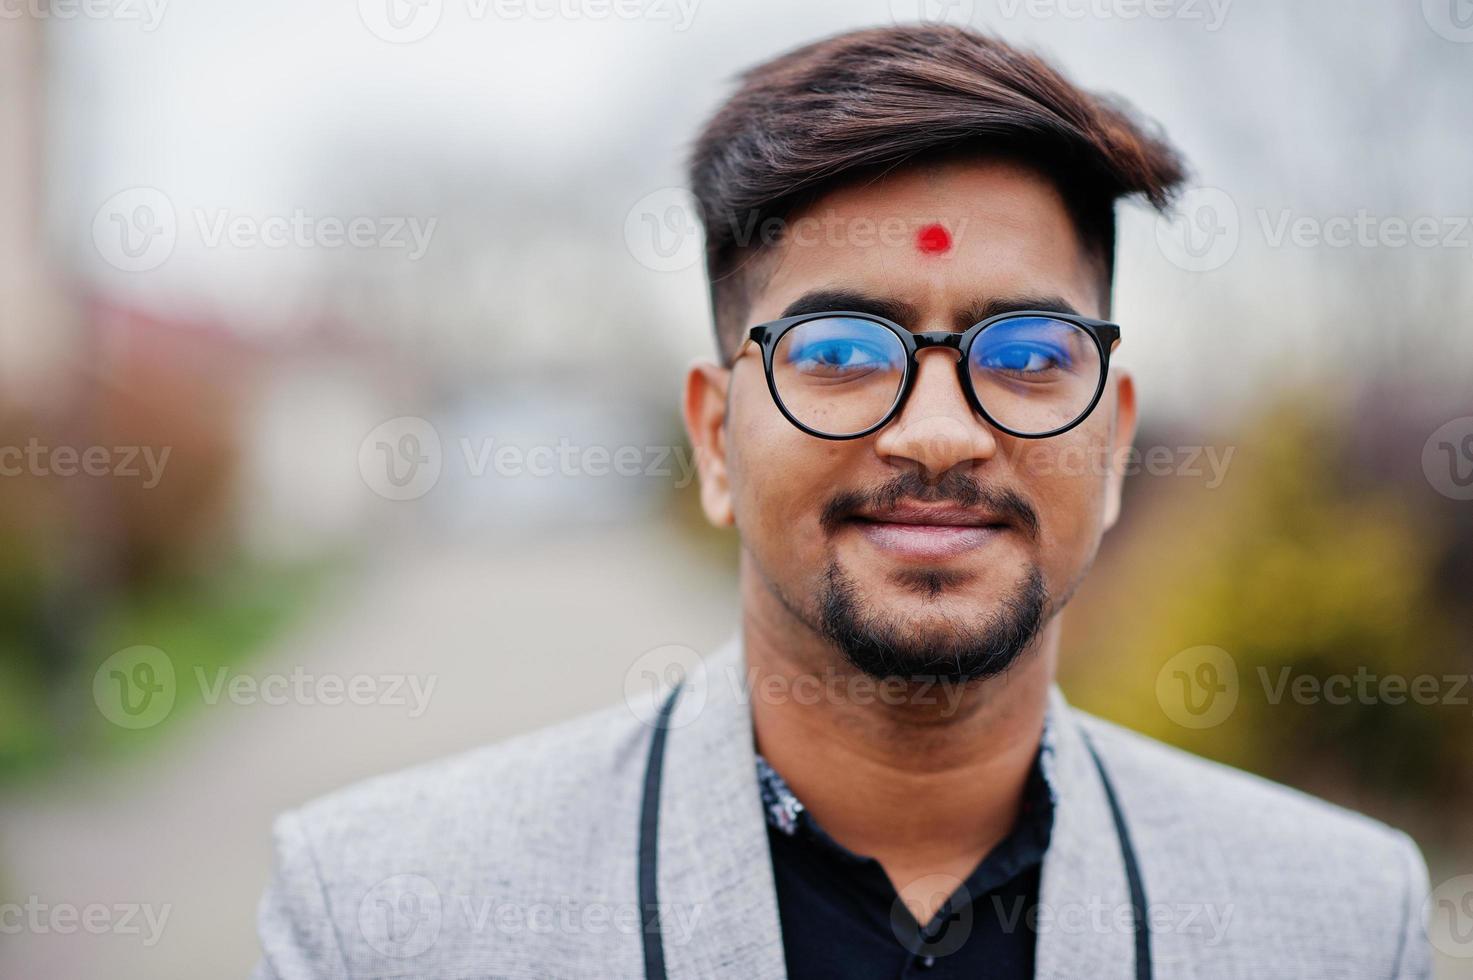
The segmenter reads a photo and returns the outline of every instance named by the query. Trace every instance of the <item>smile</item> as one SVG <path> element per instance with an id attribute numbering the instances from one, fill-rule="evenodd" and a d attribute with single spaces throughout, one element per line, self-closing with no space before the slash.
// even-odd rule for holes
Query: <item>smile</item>
<path id="1" fill-rule="evenodd" d="M 955 507 L 903 507 L 881 512 L 854 516 L 849 521 L 873 546 L 897 558 L 931 562 L 952 559 L 982 547 L 1007 530 L 1009 525 L 1001 518 Z"/>

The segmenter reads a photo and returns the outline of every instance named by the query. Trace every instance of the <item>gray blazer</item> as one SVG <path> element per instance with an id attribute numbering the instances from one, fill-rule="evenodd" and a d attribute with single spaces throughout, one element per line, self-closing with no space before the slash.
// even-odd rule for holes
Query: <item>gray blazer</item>
<path id="1" fill-rule="evenodd" d="M 623 705 L 453 758 L 344 789 L 279 817 L 275 825 L 276 871 L 258 912 L 263 954 L 256 978 L 638 978 L 644 973 L 637 881 L 639 814 L 653 713 Z M 1429 944 L 1421 922 L 1428 875 L 1416 845 L 1400 831 L 1259 778 L 1191 756 L 1072 709 L 1055 690 L 1050 707 L 1056 823 L 1041 875 L 1036 976 L 1053 980 L 1131 980 L 1134 944 L 1127 879 L 1104 787 L 1080 733 L 1086 731 L 1107 766 L 1139 859 L 1157 978 L 1429 978 Z M 687 689 L 667 736 L 656 848 L 665 963 L 671 978 L 784 978 L 783 950 L 738 637 L 707 659 L 704 683 Z"/>

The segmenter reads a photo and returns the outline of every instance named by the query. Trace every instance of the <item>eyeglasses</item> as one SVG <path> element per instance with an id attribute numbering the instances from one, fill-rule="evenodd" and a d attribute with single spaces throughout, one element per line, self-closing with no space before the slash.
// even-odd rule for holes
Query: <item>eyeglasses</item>
<path id="1" fill-rule="evenodd" d="M 761 347 L 768 387 L 779 410 L 796 428 L 816 437 L 837 440 L 860 438 L 881 429 L 899 413 L 914 383 L 917 352 L 937 347 L 958 351 L 957 376 L 970 405 L 992 426 L 1018 438 L 1044 438 L 1061 434 L 1082 422 L 1096 406 L 1104 389 L 1110 353 L 1120 337 L 1119 325 L 1069 314 L 1035 311 L 1011 312 L 988 318 L 961 332 L 913 332 L 876 314 L 836 311 L 794 316 L 752 327 L 747 338 Z"/>

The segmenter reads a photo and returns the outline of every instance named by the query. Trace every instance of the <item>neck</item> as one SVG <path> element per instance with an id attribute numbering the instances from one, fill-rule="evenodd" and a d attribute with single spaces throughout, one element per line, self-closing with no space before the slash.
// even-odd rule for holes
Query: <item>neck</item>
<path id="1" fill-rule="evenodd" d="M 825 831 L 854 852 L 876 857 L 900 889 L 902 879 L 942 871 L 963 878 L 1012 828 L 1040 740 L 1058 645 L 1057 619 L 1051 620 L 1019 662 L 1003 675 L 961 684 L 925 684 L 874 680 L 854 670 L 831 645 L 788 612 L 746 568 L 743 575 L 743 642 L 751 681 L 753 723 L 758 750 L 771 762 Z"/>

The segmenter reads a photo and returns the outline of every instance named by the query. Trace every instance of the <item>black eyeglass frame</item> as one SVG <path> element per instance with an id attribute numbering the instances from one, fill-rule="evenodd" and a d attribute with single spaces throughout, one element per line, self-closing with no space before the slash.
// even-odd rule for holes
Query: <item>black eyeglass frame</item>
<path id="1" fill-rule="evenodd" d="M 818 438 L 840 441 L 862 438 L 875 433 L 894 419 L 908 398 L 918 370 L 916 355 L 923 350 L 942 347 L 960 353 L 956 363 L 959 382 L 970 405 L 988 424 L 1011 436 L 1028 439 L 1050 438 L 1067 432 L 1087 419 L 1100 402 L 1108 376 L 1110 355 L 1121 336 L 1121 327 L 1112 322 L 1051 311 L 1020 310 L 1002 313 L 980 321 L 962 332 L 946 331 L 914 332 L 884 317 L 875 314 L 849 311 L 823 311 L 789 317 L 757 325 L 749 330 L 747 338 L 761 348 L 767 385 L 774 402 L 786 419 L 801 431 Z M 894 402 L 877 423 L 859 432 L 843 435 L 822 432 L 802 423 L 785 405 L 778 390 L 773 369 L 773 357 L 776 346 L 787 332 L 803 323 L 838 317 L 866 320 L 886 328 L 898 337 L 907 353 L 901 385 Z M 1020 432 L 998 422 L 988 411 L 976 393 L 969 367 L 971 349 L 977 336 L 990 327 L 1007 320 L 1040 317 L 1062 321 L 1079 327 L 1090 336 L 1100 356 L 1100 368 L 1097 386 L 1086 408 L 1069 423 L 1042 433 Z"/>

